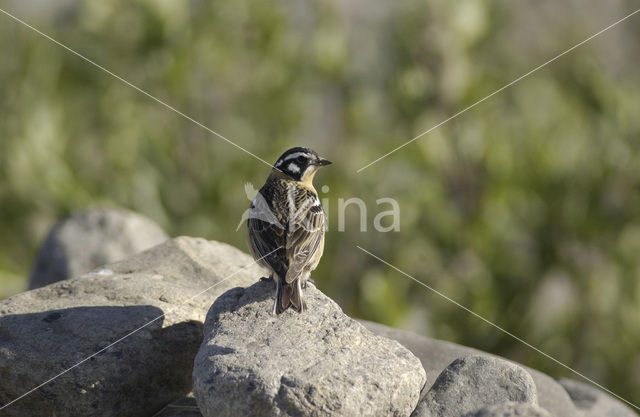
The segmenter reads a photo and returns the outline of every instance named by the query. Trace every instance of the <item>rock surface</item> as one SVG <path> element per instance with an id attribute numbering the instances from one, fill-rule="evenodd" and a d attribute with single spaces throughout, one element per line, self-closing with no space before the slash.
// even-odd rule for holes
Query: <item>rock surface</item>
<path id="1" fill-rule="evenodd" d="M 254 415 L 408 415 L 416 405 L 425 374 L 413 356 L 393 342 L 374 337 L 343 314 L 339 308 L 312 286 L 306 289 L 311 314 L 301 315 L 291 312 L 277 318 L 271 315 L 273 284 L 260 282 L 248 288 L 229 290 L 210 310 L 206 333 L 209 343 L 200 344 L 206 310 L 219 295 L 233 287 L 253 285 L 263 273 L 249 256 L 225 244 L 190 238 L 177 238 L 121 261 L 82 276 L 22 294 L 0 302 L 0 416 L 30 415 L 195 417 L 241 413 L 247 409 Z M 419 358 L 428 376 L 415 415 L 430 416 L 450 415 L 458 417 L 459 404 L 471 403 L 463 417 L 520 416 L 561 417 L 634 417 L 634 411 L 612 397 L 588 385 L 570 380 L 556 381 L 537 371 L 525 368 L 534 378 L 539 404 L 505 402 L 505 398 L 490 400 L 502 402 L 481 408 L 487 397 L 477 384 L 491 374 L 481 366 L 470 374 L 444 372 L 446 383 L 436 379 L 453 360 L 471 355 L 495 360 L 495 356 L 474 349 L 369 322 L 362 322 L 370 331 L 397 340 Z M 111 249 L 101 252 L 102 238 L 110 245 L 127 234 L 128 226 L 117 229 L 118 222 L 88 216 L 75 225 L 60 224 L 43 247 L 35 271 L 68 271 L 92 258 L 95 262 L 87 270 L 110 260 Z M 205 405 L 202 414 L 194 398 L 184 396 L 191 390 L 191 372 L 198 347 L 207 352 L 199 357 L 193 380 L 202 384 L 200 403 Z M 7 407 L 2 406 L 95 353 L 89 359 Z M 437 404 L 446 404 L 443 414 L 427 400 L 435 393 L 435 387 L 444 394 Z M 113 244 L 112 248 L 128 248 L 122 256 L 137 250 L 134 244 Z M 211 394 L 223 396 L 212 401 Z M 197 294 L 212 286 L 204 295 Z"/>
<path id="2" fill-rule="evenodd" d="M 110 265 L 96 272 L 17 295 L 0 303 L 0 407 L 151 321 L 157 319 L 147 326 L 0 411 L 3 416 L 43 415 L 70 416 L 129 416 L 152 415 L 174 399 L 182 397 L 191 390 L 191 372 L 194 358 L 202 339 L 202 323 L 211 301 L 223 292 L 237 285 L 250 285 L 263 274 L 249 256 L 226 244 L 182 237 L 171 240 L 119 263 Z M 206 293 L 196 296 L 209 287 Z"/>
<path id="3" fill-rule="evenodd" d="M 566 390 L 584 417 L 637 417 L 637 414 L 621 402 L 608 394 L 596 388 L 581 382 L 563 378 L 558 381 Z"/>
<path id="4" fill-rule="evenodd" d="M 500 404 L 486 407 L 474 412 L 468 413 L 461 417 L 553 417 L 547 411 L 537 406 L 525 403 L 509 402 L 508 403 Z"/>
<path id="5" fill-rule="evenodd" d="M 115 262 L 164 242 L 168 238 L 164 231 L 154 222 L 144 216 L 128 211 L 120 209 L 97 208 L 78 212 L 54 226 L 45 240 L 37 256 L 30 278 L 29 289 L 35 289 L 59 281 L 79 276 L 103 265 Z"/>
<path id="6" fill-rule="evenodd" d="M 195 398 L 191 397 L 186 397 L 181 399 L 174 401 L 166 406 L 159 412 L 152 417 L 203 417 L 196 402 Z"/>
<path id="7" fill-rule="evenodd" d="M 531 376 L 521 367 L 505 360 L 488 357 L 484 356 L 469 356 L 457 359 L 450 364 L 438 377 L 431 388 L 420 402 L 412 416 L 457 417 L 481 407 L 504 403 L 509 401 L 520 402 L 537 405 L 537 397 L 535 384 Z"/>
<path id="8" fill-rule="evenodd" d="M 424 397 L 438 376 L 451 362 L 458 358 L 473 355 L 485 355 L 489 357 L 498 358 L 497 356 L 471 348 L 444 341 L 428 338 L 414 333 L 393 328 L 376 323 L 365 321 L 360 322 L 373 332 L 398 341 L 414 353 L 420 360 L 427 373 L 427 383 L 422 393 Z M 553 378 L 539 371 L 524 367 L 531 375 L 536 385 L 539 406 L 545 409 L 555 416 L 572 417 L 577 417 L 581 415 L 575 407 L 569 396 L 562 387 Z"/>
<path id="9" fill-rule="evenodd" d="M 209 311 L 205 325 L 204 340 L 194 364 L 193 391 L 204 416 L 293 416 L 302 415 L 325 416 L 408 416 L 417 404 L 420 391 L 425 382 L 425 373 L 417 358 L 397 342 L 372 334 L 356 321 L 346 316 L 335 303 L 310 284 L 304 291 L 309 310 L 302 314 L 289 310 L 278 316 L 272 314 L 274 290 L 273 282 L 258 282 L 250 287 L 232 289 L 218 298 Z"/>

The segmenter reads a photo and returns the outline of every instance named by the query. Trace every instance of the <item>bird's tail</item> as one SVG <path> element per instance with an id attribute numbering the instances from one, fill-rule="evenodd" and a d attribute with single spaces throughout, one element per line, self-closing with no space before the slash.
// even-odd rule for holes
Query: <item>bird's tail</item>
<path id="1" fill-rule="evenodd" d="M 276 296 L 273 310 L 275 314 L 280 314 L 289 308 L 292 308 L 299 313 L 303 312 L 307 309 L 302 294 L 300 279 L 297 279 L 289 285 L 284 279 L 278 278 L 276 288 Z"/>

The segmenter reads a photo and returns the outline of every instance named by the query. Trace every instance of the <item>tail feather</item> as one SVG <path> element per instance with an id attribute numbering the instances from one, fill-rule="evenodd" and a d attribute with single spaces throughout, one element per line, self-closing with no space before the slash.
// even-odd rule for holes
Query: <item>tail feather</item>
<path id="1" fill-rule="evenodd" d="M 306 311 L 306 304 L 303 299 L 300 280 L 297 280 L 293 283 L 289 284 L 281 279 L 277 279 L 276 296 L 273 310 L 275 314 L 280 314 L 290 308 L 292 308 L 299 313 Z"/>
<path id="2" fill-rule="evenodd" d="M 291 303 L 287 288 L 285 283 L 283 286 L 282 280 L 278 277 L 276 277 L 276 295 L 274 303 L 273 312 L 276 314 L 280 314 L 285 311 L 289 307 Z"/>
<path id="3" fill-rule="evenodd" d="M 291 304 L 293 309 L 300 313 L 304 312 L 306 309 L 306 304 L 303 298 L 301 284 L 298 278 L 296 281 L 289 286 L 291 292 L 290 297 Z"/>

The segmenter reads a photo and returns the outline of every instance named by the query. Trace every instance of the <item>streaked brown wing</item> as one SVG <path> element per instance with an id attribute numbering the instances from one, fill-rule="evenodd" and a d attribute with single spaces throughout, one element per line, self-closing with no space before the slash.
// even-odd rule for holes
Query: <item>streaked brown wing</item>
<path id="1" fill-rule="evenodd" d="M 264 257 L 264 261 L 279 275 L 284 276 L 287 268 L 287 261 L 285 245 L 285 226 L 275 213 L 271 209 L 265 200 L 259 192 L 251 206 L 247 222 L 249 246 L 255 259 Z M 276 250 L 279 246 L 282 249 Z"/>
<path id="2" fill-rule="evenodd" d="M 286 250 L 284 246 L 284 242 L 285 238 L 283 229 L 272 224 L 261 220 L 249 218 L 248 223 L 248 227 L 249 231 L 248 235 L 249 245 L 256 260 L 264 257 L 264 261 L 279 275 L 283 276 L 287 268 L 287 263 Z M 276 250 L 279 246 L 280 250 Z"/>
<path id="3" fill-rule="evenodd" d="M 286 243 L 286 255 L 289 260 L 289 268 L 286 275 L 286 280 L 289 284 L 299 277 L 318 249 L 323 237 L 326 218 L 325 212 L 320 205 L 312 205 L 308 204 L 306 209 L 304 206 L 299 210 L 294 218 L 294 223 L 289 225 Z M 313 200 L 306 200 L 313 204 Z"/>

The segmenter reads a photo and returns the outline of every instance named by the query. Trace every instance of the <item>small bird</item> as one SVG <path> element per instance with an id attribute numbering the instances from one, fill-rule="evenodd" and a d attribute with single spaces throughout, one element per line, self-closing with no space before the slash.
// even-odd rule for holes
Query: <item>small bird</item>
<path id="1" fill-rule="evenodd" d="M 300 313 L 307 309 L 301 292 L 310 278 L 310 273 L 316 268 L 323 253 L 326 216 L 312 182 L 315 174 L 320 167 L 331 164 L 327 159 L 322 158 L 312 149 L 301 147 L 294 147 L 283 153 L 274 165 L 271 173 L 251 204 L 247 224 L 247 236 L 248 246 L 255 260 L 270 271 L 270 277 L 264 279 L 274 279 L 276 284 L 276 295 L 273 310 L 274 314 L 280 314 L 290 307 Z"/>

